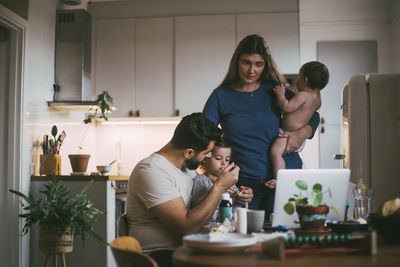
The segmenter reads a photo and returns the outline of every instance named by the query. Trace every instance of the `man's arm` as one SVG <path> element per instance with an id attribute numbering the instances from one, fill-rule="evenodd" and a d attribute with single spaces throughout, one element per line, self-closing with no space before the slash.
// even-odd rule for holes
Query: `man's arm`
<path id="1" fill-rule="evenodd" d="M 214 212 L 219 202 L 222 193 L 238 181 L 239 167 L 232 164 L 225 169 L 225 170 L 218 178 L 211 189 L 211 190 L 204 200 L 199 205 L 188 211 L 181 196 L 166 202 L 151 208 L 151 209 L 158 218 L 171 229 L 175 232 L 181 235 L 184 235 L 198 232 L 202 226 L 208 223 Z"/>

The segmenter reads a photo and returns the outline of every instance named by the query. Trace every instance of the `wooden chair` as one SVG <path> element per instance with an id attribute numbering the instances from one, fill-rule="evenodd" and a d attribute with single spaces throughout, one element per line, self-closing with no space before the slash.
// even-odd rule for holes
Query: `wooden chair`
<path id="1" fill-rule="evenodd" d="M 110 244 L 110 246 L 118 267 L 158 267 L 158 264 L 151 257 L 147 255 L 142 253 L 141 247 L 138 241 L 134 238 L 130 236 L 124 236 L 114 239 Z"/>
<path id="2" fill-rule="evenodd" d="M 129 227 L 128 223 L 127 214 L 125 213 L 121 215 L 120 222 L 120 226 L 124 234 L 124 235 L 128 236 L 129 234 Z"/>

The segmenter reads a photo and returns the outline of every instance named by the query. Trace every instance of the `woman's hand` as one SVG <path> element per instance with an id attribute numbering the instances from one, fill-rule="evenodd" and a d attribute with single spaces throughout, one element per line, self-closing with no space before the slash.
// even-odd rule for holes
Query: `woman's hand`
<path id="1" fill-rule="evenodd" d="M 303 143 L 307 138 L 311 137 L 312 133 L 312 129 L 311 126 L 307 125 L 302 128 L 296 131 L 279 134 L 279 137 L 286 138 L 287 138 L 286 146 L 284 151 L 284 155 L 285 154 L 291 153 L 297 150 Z"/>
<path id="2" fill-rule="evenodd" d="M 234 196 L 237 203 L 241 205 L 243 205 L 252 201 L 253 196 L 253 192 L 252 188 L 243 186 L 240 186 L 239 191 L 235 196 Z"/>

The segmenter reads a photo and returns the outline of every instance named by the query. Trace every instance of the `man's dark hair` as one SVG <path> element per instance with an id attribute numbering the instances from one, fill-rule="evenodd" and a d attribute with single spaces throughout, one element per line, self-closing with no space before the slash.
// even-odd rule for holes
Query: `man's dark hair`
<path id="1" fill-rule="evenodd" d="M 184 149 L 191 148 L 198 152 L 205 150 L 210 145 L 210 141 L 221 142 L 222 131 L 206 117 L 202 113 L 198 112 L 199 113 L 193 113 L 184 117 L 178 125 L 175 130 L 171 142 L 174 148 L 180 149 Z"/>
<path id="2" fill-rule="evenodd" d="M 300 75 L 304 75 L 303 76 L 308 78 L 308 86 L 313 89 L 317 89 L 321 90 L 327 85 L 329 78 L 329 72 L 327 68 L 323 63 L 316 61 L 313 61 L 306 63 L 301 67 L 300 71 Z"/>

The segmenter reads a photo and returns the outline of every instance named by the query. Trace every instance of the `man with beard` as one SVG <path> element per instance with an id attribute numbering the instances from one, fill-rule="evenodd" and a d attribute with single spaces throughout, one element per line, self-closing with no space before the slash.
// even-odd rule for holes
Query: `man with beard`
<path id="1" fill-rule="evenodd" d="M 141 245 L 144 253 L 148 254 L 154 258 L 160 266 L 172 266 L 172 252 L 182 244 L 182 236 L 184 235 L 198 232 L 203 225 L 207 224 L 216 208 L 222 193 L 238 181 L 239 167 L 231 162 L 218 177 L 209 193 L 201 203 L 191 210 L 188 209 L 190 202 L 193 180 L 196 175 L 195 170 L 203 159 L 209 155 L 216 142 L 221 141 L 221 130 L 201 113 L 194 113 L 183 118 L 176 128 L 171 141 L 158 151 L 138 163 L 131 174 L 128 185 L 127 208 L 127 215 L 129 227 L 129 234 L 137 239 Z"/>

